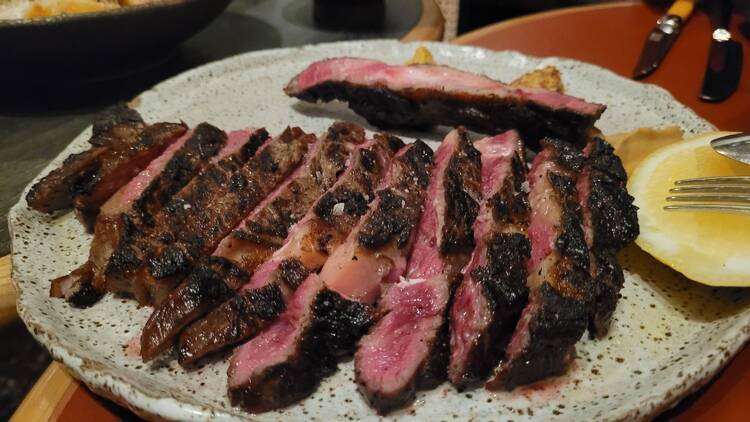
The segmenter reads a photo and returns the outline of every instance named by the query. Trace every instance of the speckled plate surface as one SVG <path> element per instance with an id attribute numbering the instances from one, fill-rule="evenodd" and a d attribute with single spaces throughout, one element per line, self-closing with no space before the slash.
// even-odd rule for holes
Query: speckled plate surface
<path id="1" fill-rule="evenodd" d="M 750 291 L 712 289 L 689 282 L 632 246 L 620 256 L 627 270 L 625 285 L 609 337 L 600 341 L 582 340 L 578 347 L 578 357 L 568 375 L 509 393 L 490 393 L 481 389 L 460 394 L 447 384 L 419 395 L 413 406 L 391 415 L 398 420 L 521 420 L 558 418 L 564 420 L 609 420 L 645 418 L 664 410 L 709 379 L 737 350 L 750 335 Z M 256 420 L 289 420 L 378 419 L 356 391 L 351 362 L 341 363 L 337 374 L 325 380 L 313 395 L 301 403 L 276 412 L 250 415 L 230 406 L 226 396 L 226 361 L 218 360 L 192 372 L 184 372 L 172 358 L 145 365 L 138 358 L 138 335 L 150 309 L 138 309 L 133 302 L 109 296 L 87 310 L 72 309 L 64 301 L 48 298 L 49 279 L 70 271 L 87 257 L 90 239 L 70 213 L 52 218 L 33 212 L 22 199 L 10 212 L 13 253 L 13 279 L 18 290 L 18 311 L 30 330 L 74 375 L 96 390 L 142 414 L 182 420 L 230 420 L 250 417 Z M 311 131 L 321 131 L 335 118 L 365 123 L 341 105 L 319 106 L 304 105 L 284 96 L 281 89 L 290 78 L 313 60 L 343 55 L 375 58 L 398 64 L 409 58 L 416 46 L 390 41 L 333 44 L 251 53 L 201 67 L 158 85 L 138 98 L 137 107 L 147 121 L 184 120 L 192 126 L 204 120 L 226 129 L 261 125 L 276 133 L 290 123 Z M 538 59 L 511 52 L 497 53 L 479 49 L 439 44 L 428 45 L 438 62 L 482 73 L 501 80 L 511 80 L 525 71 L 550 64 L 559 67 L 570 94 L 609 105 L 598 126 L 607 134 L 647 126 L 679 125 L 689 133 L 714 129 L 660 88 L 632 82 L 593 65 L 553 58 Z M 80 135 L 43 173 L 58 165 L 67 154 L 83 149 L 89 132 Z M 441 134 L 419 134 L 425 139 L 438 140 Z"/>

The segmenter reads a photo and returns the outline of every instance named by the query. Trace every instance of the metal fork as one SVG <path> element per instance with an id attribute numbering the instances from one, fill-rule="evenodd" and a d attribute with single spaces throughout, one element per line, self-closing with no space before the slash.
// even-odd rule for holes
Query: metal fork
<path id="1" fill-rule="evenodd" d="M 724 177 L 705 177 L 681 180 L 675 181 L 675 186 L 668 191 L 672 194 L 665 199 L 670 202 L 686 202 L 678 204 L 665 206 L 664 209 L 668 211 L 704 211 L 750 215 L 750 177 L 738 176 L 728 176 Z"/>

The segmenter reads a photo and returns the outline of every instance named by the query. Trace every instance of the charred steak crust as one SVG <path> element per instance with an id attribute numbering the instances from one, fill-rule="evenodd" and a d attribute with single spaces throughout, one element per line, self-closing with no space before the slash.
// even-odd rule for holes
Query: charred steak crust
<path id="1" fill-rule="evenodd" d="M 473 231 L 472 227 L 477 215 L 479 208 L 478 200 L 481 196 L 480 190 L 481 178 L 481 155 L 472 145 L 467 133 L 463 130 L 459 130 L 460 139 L 457 153 L 451 158 L 446 170 L 444 182 L 446 210 L 445 224 L 442 230 L 442 239 L 439 250 L 444 254 L 469 253 L 474 246 Z"/>
<path id="2" fill-rule="evenodd" d="M 568 296 L 575 297 L 586 305 L 590 304 L 592 281 L 588 274 L 588 270 L 590 262 L 583 231 L 581 212 L 577 199 L 577 194 L 575 180 L 568 176 L 555 172 L 549 172 L 548 174 L 553 190 L 563 205 L 560 230 L 555 242 L 555 247 L 562 259 L 558 269 L 564 268 L 564 270 L 556 272 L 557 282 L 556 287 L 564 291 Z"/>
<path id="3" fill-rule="evenodd" d="M 565 200 L 565 209 L 562 215 L 561 228 L 560 234 L 555 241 L 555 246 L 562 255 L 569 258 L 581 269 L 588 269 L 589 265 L 589 261 L 588 248 L 586 244 L 583 231 L 579 205 L 575 199 L 577 193 L 574 179 L 567 176 L 552 172 L 549 172 L 548 176 L 557 195 Z"/>
<path id="4" fill-rule="evenodd" d="M 40 212 L 49 213 L 72 206 L 72 193 L 77 190 L 76 185 L 86 183 L 82 181 L 92 178 L 100 164 L 99 157 L 108 150 L 104 147 L 94 147 L 85 151 L 72 154 L 65 158 L 61 167 L 53 170 L 41 180 L 33 185 L 26 196 L 26 200 L 30 207 Z"/>
<path id="5" fill-rule="evenodd" d="M 240 294 L 234 296 L 204 318 L 191 325 L 181 334 L 178 351 L 178 360 L 181 365 L 186 366 L 193 364 L 200 358 L 214 352 L 222 349 L 229 344 L 234 344 L 259 332 L 278 317 L 285 307 L 282 291 L 278 283 L 272 283 L 261 288 L 248 290 Z M 192 330 L 202 335 L 191 335 Z"/>
<path id="6" fill-rule="evenodd" d="M 527 274 L 526 263 L 530 256 L 531 248 L 529 240 L 525 235 L 518 233 L 502 233 L 494 235 L 488 242 L 487 257 L 488 265 L 477 267 L 473 273 L 474 279 L 478 280 L 486 292 L 486 297 L 490 298 L 493 307 L 502 312 L 507 312 L 514 309 L 520 310 L 525 303 L 528 295 L 528 289 L 525 282 Z"/>
<path id="7" fill-rule="evenodd" d="M 345 137 L 340 132 L 335 135 L 338 140 L 333 140 L 330 134 L 328 140 L 321 141 L 323 150 L 314 160 L 311 164 L 309 174 L 293 180 L 285 191 L 254 218 L 246 221 L 246 227 L 235 231 L 232 235 L 238 239 L 252 241 L 261 244 L 269 244 L 277 248 L 281 245 L 288 234 L 288 230 L 303 216 L 307 209 L 315 200 L 321 191 L 326 189 L 334 183 L 337 177 L 345 168 L 349 151 L 341 139 Z M 343 139 L 347 142 L 354 142 L 350 139 Z"/>
<path id="8" fill-rule="evenodd" d="M 362 143 L 365 138 L 365 133 L 362 127 L 353 123 L 339 121 L 333 123 L 327 130 L 327 137 L 331 140 L 340 142 L 357 144 Z"/>
<path id="9" fill-rule="evenodd" d="M 149 272 L 155 279 L 185 275 L 199 256 L 210 253 L 221 239 L 256 205 L 289 173 L 299 164 L 311 140 L 311 135 L 307 135 L 298 128 L 292 128 L 285 131 L 275 143 L 260 151 L 257 157 L 251 159 L 231 175 L 225 173 L 217 174 L 220 183 L 198 184 L 192 195 L 185 195 L 169 205 L 178 205 L 170 209 L 182 228 L 176 235 L 173 243 L 149 260 Z M 224 196 L 219 201 L 215 200 L 217 195 L 223 192 Z"/>
<path id="10" fill-rule="evenodd" d="M 263 127 L 251 133 L 246 143 L 242 146 L 238 152 L 230 156 L 229 159 L 237 162 L 244 163 L 251 159 L 270 137 L 269 133 Z"/>
<path id="11" fill-rule="evenodd" d="M 101 206 L 118 190 L 144 169 L 170 145 L 187 131 L 187 127 L 183 124 L 165 123 L 157 123 L 144 127 L 129 127 L 117 126 L 112 129 L 113 137 L 112 145 L 100 158 L 100 163 L 95 172 L 85 179 L 78 179 L 70 188 L 73 198 L 73 204 L 76 215 L 89 232 L 93 231 L 95 220 Z"/>
<path id="12" fill-rule="evenodd" d="M 495 386 L 510 390 L 517 386 L 527 384 L 547 377 L 560 375 L 564 373 L 573 350 L 571 346 L 577 342 L 586 328 L 588 309 L 581 301 L 565 296 L 557 289 L 545 281 L 539 289 L 533 292 L 539 298 L 531 298 L 530 301 L 538 301 L 541 311 L 529 324 L 529 347 L 523 352 L 523 358 L 512 361 L 512 365 L 505 367 L 502 386 Z"/>
<path id="13" fill-rule="evenodd" d="M 475 268 L 471 275 L 480 285 L 484 293 L 484 298 L 487 302 L 491 319 L 487 331 L 477 338 L 466 359 L 465 373 L 461 374 L 460 389 L 485 378 L 500 359 L 511 335 L 522 309 L 527 303 L 529 291 L 525 283 L 527 276 L 526 263 L 530 256 L 530 243 L 527 237 L 519 233 L 502 233 L 495 235 L 487 241 L 487 265 Z"/>
<path id="14" fill-rule="evenodd" d="M 193 320 L 192 315 L 199 315 L 230 298 L 234 293 L 233 285 L 237 285 L 249 277 L 247 273 L 228 260 L 220 257 L 207 257 L 201 261 L 191 273 L 187 280 L 178 288 L 180 301 L 165 301 L 163 306 L 156 307 L 141 335 L 141 353 L 144 361 L 151 360 L 174 343 L 168 339 L 173 339 L 189 322 Z"/>
<path id="15" fill-rule="evenodd" d="M 324 288 L 317 296 L 314 303 L 315 328 L 317 336 L 322 340 L 321 344 L 331 356 L 343 356 L 353 352 L 359 339 L 367 332 L 376 319 L 376 309 L 369 305 L 346 299 L 330 289 Z"/>
<path id="16" fill-rule="evenodd" d="M 310 211 L 312 217 L 300 230 L 311 230 L 305 237 L 304 242 L 312 242 L 311 247 L 316 260 L 331 253 L 331 247 L 339 244 L 354 227 L 361 217 L 368 210 L 368 204 L 374 197 L 373 189 L 385 169 L 379 164 L 389 158 L 391 153 L 383 148 L 383 142 L 375 142 L 368 149 L 360 148 L 351 156 L 350 167 L 326 193 L 320 197 Z M 238 310 L 233 301 L 253 300 L 244 298 L 241 292 L 238 296 L 221 305 L 202 319 L 184 330 L 180 337 L 179 344 L 180 350 L 188 350 L 182 354 L 191 358 L 181 360 L 181 364 L 188 364 L 197 359 L 254 336 L 265 327 L 260 324 L 249 329 L 237 329 L 235 321 L 242 318 L 234 315 Z M 274 286 L 282 299 L 294 291 L 294 285 L 282 282 L 275 271 L 270 274 L 271 280 L 269 286 Z M 334 210 L 337 204 L 344 204 L 340 209 Z M 229 334 L 214 335 L 214 332 L 225 333 Z M 308 268 L 312 271 L 316 271 L 320 268 Z"/>
<path id="17" fill-rule="evenodd" d="M 364 246 L 371 249 L 376 249 L 385 245 L 395 236 L 397 239 L 397 246 L 401 247 L 406 244 L 411 234 L 411 230 L 418 218 L 419 213 L 419 209 L 408 208 L 402 207 L 402 197 L 396 193 L 391 189 L 386 189 L 378 191 L 377 195 L 380 200 L 380 206 L 376 213 L 369 218 L 366 224 L 359 233 L 359 243 Z"/>
<path id="18" fill-rule="evenodd" d="M 593 259 L 592 266 L 595 266 L 595 273 L 593 274 L 594 292 L 594 305 L 591 316 L 589 326 L 590 337 L 603 336 L 609 331 L 610 322 L 620 296 L 620 291 L 624 284 L 624 276 L 623 271 L 618 262 L 614 252 L 607 250 L 600 250 L 593 253 Z"/>
<path id="19" fill-rule="evenodd" d="M 529 216 L 529 204 L 527 195 L 524 191 L 523 186 L 526 174 L 525 163 L 521 157 L 515 156 L 511 160 L 511 177 L 504 180 L 502 189 L 490 198 L 488 200 L 492 210 L 492 216 L 495 221 L 508 224 L 527 225 Z"/>
<path id="20" fill-rule="evenodd" d="M 251 412 L 265 412 L 293 404 L 307 397 L 317 386 L 322 378 L 335 372 L 335 362 L 328 360 L 325 355 L 320 357 L 314 352 L 320 349 L 320 340 L 307 329 L 299 346 L 292 358 L 285 360 L 281 363 L 268 367 L 263 372 L 254 375 L 252 386 L 248 385 L 242 387 L 229 389 L 230 400 L 233 406 L 239 406 Z"/>
<path id="21" fill-rule="evenodd" d="M 370 87 L 341 82 L 327 81 L 311 87 L 293 96 L 308 102 L 340 100 L 348 103 L 350 108 L 373 125 L 383 129 L 404 128 L 424 128 L 436 125 L 463 126 L 480 133 L 495 134 L 511 129 L 517 129 L 523 138 L 529 140 L 529 148 L 538 149 L 537 141 L 545 137 L 569 139 L 582 147 L 588 137 L 588 132 L 595 122 L 595 118 L 564 109 L 556 110 L 537 104 L 509 98 L 501 99 L 472 95 L 468 93 L 458 94 L 428 89 L 406 89 L 398 92 L 375 86 Z"/>
<path id="22" fill-rule="evenodd" d="M 65 298 L 72 306 L 79 308 L 85 308 L 90 306 L 97 302 L 102 296 L 101 292 L 95 290 L 91 282 L 93 275 L 91 265 L 87 262 L 82 265 L 65 276 L 59 277 L 51 281 L 50 292 L 51 297 Z"/>
<path id="23" fill-rule="evenodd" d="M 610 144 L 600 138 L 593 138 L 592 143 L 592 149 L 585 164 L 590 168 L 590 187 L 589 206 L 594 234 L 594 249 L 606 249 L 619 250 L 639 235 L 639 229 L 637 217 L 637 209 L 633 204 L 634 198 L 628 194 L 626 187 L 627 177 L 619 157 L 615 154 L 614 149 Z"/>
<path id="24" fill-rule="evenodd" d="M 372 212 L 359 232 L 358 240 L 361 245 L 373 250 L 383 247 L 392 239 L 396 239 L 396 247 L 401 248 L 406 246 L 421 216 L 420 191 L 426 189 L 433 160 L 433 152 L 424 142 L 417 140 L 399 160 L 404 164 L 405 172 L 394 186 L 380 190 L 377 194 L 380 200 L 379 207 Z"/>
<path id="25" fill-rule="evenodd" d="M 293 291 L 306 279 L 310 272 L 299 259 L 291 258 L 283 260 L 280 264 L 278 278 L 286 287 Z"/>
<path id="26" fill-rule="evenodd" d="M 372 186 L 367 186 L 367 193 L 363 194 L 362 192 L 350 189 L 343 186 L 332 191 L 326 192 L 319 200 L 316 204 L 314 211 L 317 217 L 330 224 L 334 224 L 334 221 L 338 214 L 334 213 L 334 208 L 337 204 L 344 203 L 343 213 L 353 217 L 361 217 L 366 212 L 369 201 L 364 197 L 373 195 Z"/>
<path id="27" fill-rule="evenodd" d="M 133 204 L 134 216 L 138 217 L 144 224 L 153 225 L 153 217 L 169 200 L 172 196 L 184 186 L 203 168 L 207 166 L 207 160 L 215 155 L 220 150 L 227 140 L 226 134 L 218 128 L 206 123 L 201 123 L 194 130 L 191 137 L 186 141 L 184 146 L 177 151 L 167 164 L 160 175 L 152 181 L 146 189 Z"/>
<path id="28" fill-rule="evenodd" d="M 594 137 L 583 151 L 587 155 L 581 184 L 584 192 L 578 194 L 585 214 L 584 222 L 588 224 L 587 240 L 590 244 L 591 254 L 590 272 L 594 282 L 594 295 L 589 326 L 589 337 L 602 337 L 608 332 L 610 320 L 615 309 L 624 280 L 624 276 L 615 256 L 616 252 L 638 236 L 637 208 L 633 204 L 633 199 L 626 190 L 627 176 L 619 158 L 610 144 L 598 137 Z"/>

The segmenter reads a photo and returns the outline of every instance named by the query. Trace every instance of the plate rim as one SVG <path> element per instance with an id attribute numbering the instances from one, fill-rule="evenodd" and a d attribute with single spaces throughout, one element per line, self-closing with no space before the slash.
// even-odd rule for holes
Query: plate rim
<path id="1" fill-rule="evenodd" d="M 18 314 L 35 339 L 47 349 L 55 360 L 62 363 L 74 377 L 96 392 L 128 408 L 143 417 L 189 420 L 221 420 L 252 419 L 254 414 L 239 411 L 227 412 L 213 408 L 180 401 L 171 397 L 155 397 L 116 374 L 116 368 L 107 368 L 93 362 L 60 345 L 55 334 L 43 327 L 43 323 L 34 314 L 34 309 L 23 302 L 26 295 L 18 281 L 18 257 L 14 252 L 14 224 L 20 211 L 26 207 L 25 196 L 29 189 L 42 175 L 46 174 L 69 154 L 68 150 L 76 140 L 88 132 L 90 126 L 85 129 L 26 186 L 20 199 L 10 210 L 8 220 L 11 243 L 12 268 L 11 279 L 18 293 L 17 300 Z M 234 61 L 241 63 L 245 57 L 283 56 L 310 49 L 325 49 L 339 46 L 369 44 L 398 45 L 432 45 L 457 49 L 467 53 L 499 54 L 504 53 L 518 57 L 539 60 L 551 59 L 585 66 L 637 85 L 645 85 L 661 98 L 695 116 L 697 122 L 715 130 L 712 124 L 699 116 L 691 109 L 678 101 L 666 90 L 656 85 L 631 81 L 609 70 L 593 64 L 562 57 L 538 57 L 524 54 L 514 50 L 495 51 L 473 46 L 450 45 L 433 42 L 413 42 L 405 43 L 395 40 L 370 40 L 366 41 L 345 41 L 257 51 L 240 54 L 194 68 L 174 76 L 137 95 L 133 102 L 146 95 L 158 96 L 162 90 L 178 85 L 195 74 L 221 68 Z M 620 414 L 620 418 L 647 418 L 652 417 L 676 405 L 681 399 L 705 385 L 739 350 L 750 337 L 750 313 L 742 325 L 739 321 L 728 329 L 715 343 L 714 349 L 725 348 L 729 353 L 721 354 L 721 358 L 703 359 L 693 373 L 686 373 L 680 378 L 676 378 L 669 390 L 675 394 L 665 397 L 650 395 L 642 400 L 640 409 L 634 408 Z M 639 411 L 644 407 L 648 409 L 646 413 Z"/>

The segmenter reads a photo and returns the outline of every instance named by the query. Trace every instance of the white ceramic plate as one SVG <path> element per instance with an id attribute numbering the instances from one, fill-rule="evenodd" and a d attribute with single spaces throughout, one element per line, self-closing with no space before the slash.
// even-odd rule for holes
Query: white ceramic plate
<path id="1" fill-rule="evenodd" d="M 447 384 L 419 395 L 414 405 L 391 416 L 400 420 L 527 420 L 531 419 L 600 420 L 642 418 L 659 413 L 709 379 L 737 350 L 750 335 L 750 296 L 747 291 L 712 289 L 688 282 L 633 247 L 621 257 L 628 271 L 610 336 L 600 341 L 582 340 L 574 367 L 566 376 L 509 393 L 492 394 L 482 389 L 459 394 Z M 134 302 L 108 296 L 88 310 L 71 309 L 64 301 L 48 298 L 49 279 L 72 270 L 87 257 L 90 239 L 70 213 L 52 219 L 33 211 L 21 200 L 10 212 L 13 252 L 13 279 L 18 289 L 18 311 L 34 336 L 87 385 L 143 415 L 154 415 L 171 419 L 239 419 L 251 415 L 229 405 L 226 395 L 226 361 L 218 361 L 188 374 L 171 359 L 144 365 L 138 358 L 138 335 L 150 309 L 138 309 Z M 286 97 L 281 89 L 290 78 L 314 60 L 336 56 L 362 56 L 400 64 L 409 58 L 416 46 L 391 41 L 376 41 L 333 44 L 251 53 L 198 68 L 163 83 L 139 96 L 138 109 L 148 121 L 183 120 L 192 125 L 206 120 L 226 129 L 261 125 L 276 133 L 290 123 L 311 131 L 323 131 L 334 118 L 365 122 L 341 105 L 311 106 Z M 676 125 L 691 133 L 712 130 L 711 126 L 658 87 L 636 83 L 594 66 L 570 60 L 532 58 L 513 52 L 498 52 L 441 44 L 428 44 L 438 62 L 508 81 L 538 66 L 555 65 L 561 70 L 568 93 L 609 105 L 598 126 L 606 133 L 628 131 L 638 127 Z M 376 419 L 375 413 L 366 405 L 355 387 L 351 362 L 345 362 L 308 400 L 277 412 L 251 416 L 255 420 L 291 420 Z M 58 165 L 69 154 L 84 148 L 88 133 L 81 134 L 43 173 Z M 438 133 L 421 135 L 431 140 L 440 139 Z"/>

